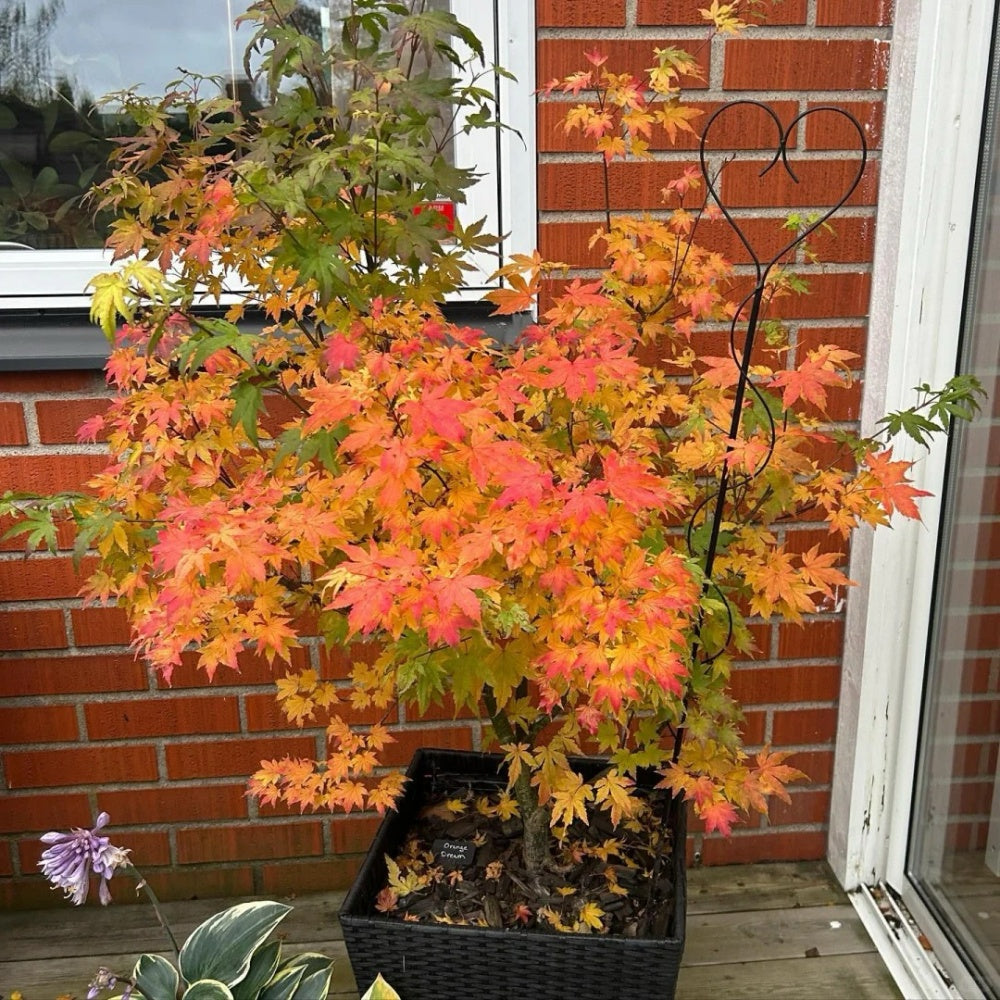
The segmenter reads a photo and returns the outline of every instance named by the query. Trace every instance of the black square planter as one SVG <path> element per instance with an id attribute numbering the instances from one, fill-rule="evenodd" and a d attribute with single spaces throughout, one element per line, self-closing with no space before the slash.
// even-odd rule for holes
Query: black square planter
<path id="1" fill-rule="evenodd" d="M 384 819 L 339 914 L 345 941 L 358 986 L 363 992 L 380 972 L 404 1000 L 668 1000 L 674 996 L 685 936 L 686 880 L 685 855 L 685 809 L 674 802 L 672 872 L 675 889 L 675 914 L 669 937 L 661 939 L 628 939 L 621 937 L 551 933 L 407 922 L 377 914 L 373 904 L 387 877 L 384 855 L 399 851 L 436 773 L 465 774 L 485 785 L 501 785 L 501 755 L 443 750 L 418 750 L 407 772 L 410 781 L 396 811 Z M 573 764 L 586 778 L 596 775 L 605 763 L 594 759 L 573 759 Z"/>

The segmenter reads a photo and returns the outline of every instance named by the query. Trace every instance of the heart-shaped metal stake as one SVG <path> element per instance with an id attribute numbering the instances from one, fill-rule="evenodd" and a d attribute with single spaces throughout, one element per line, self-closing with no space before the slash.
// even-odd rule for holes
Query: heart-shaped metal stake
<path id="1" fill-rule="evenodd" d="M 709 198 L 715 203 L 749 254 L 755 269 L 755 286 L 739 303 L 730 330 L 730 352 L 739 369 L 739 377 L 736 385 L 729 439 L 733 443 L 738 437 L 746 392 L 753 392 L 763 404 L 763 398 L 750 378 L 750 362 L 768 278 L 772 269 L 822 226 L 846 203 L 861 181 L 867 160 L 867 144 L 862 126 L 851 114 L 841 108 L 825 105 L 811 108 L 795 116 L 787 126 L 783 126 L 776 112 L 768 105 L 754 100 L 737 100 L 723 105 L 710 116 L 702 133 L 699 159 Z M 719 192 L 716 182 L 732 158 L 713 176 L 708 161 L 709 139 L 713 126 L 722 117 L 750 107 L 762 111 L 774 126 L 776 142 L 771 159 L 760 172 L 760 178 L 780 164 L 794 182 L 800 182 L 789 160 L 789 139 L 798 125 L 813 115 L 834 114 L 844 118 L 857 132 L 859 156 L 857 170 L 844 192 L 831 207 L 813 219 L 771 258 L 762 260 Z M 712 587 L 712 572 L 718 548 L 726 501 L 733 475 L 728 462 L 723 461 L 717 491 L 706 498 L 692 516 L 688 530 L 689 549 L 702 558 L 707 589 Z M 692 538 L 696 517 L 714 501 L 709 540 L 703 552 L 695 553 Z M 776 437 L 774 422 L 768 406 L 761 407 L 770 424 L 770 445 L 767 455 L 748 478 L 756 478 L 769 463 Z M 738 329 L 746 323 L 741 345 L 737 345 Z M 683 729 L 679 729 L 674 758 L 679 751 Z M 715 659 L 716 653 L 707 655 L 706 660 Z M 699 656 L 696 642 L 693 657 Z"/>

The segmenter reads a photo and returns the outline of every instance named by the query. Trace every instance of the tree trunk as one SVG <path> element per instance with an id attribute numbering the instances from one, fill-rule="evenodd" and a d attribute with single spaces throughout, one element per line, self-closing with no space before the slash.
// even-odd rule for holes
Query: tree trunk
<path id="1" fill-rule="evenodd" d="M 550 824 L 549 810 L 539 804 L 537 790 L 531 783 L 531 774 L 523 768 L 513 786 L 513 792 L 518 805 L 523 827 L 523 843 L 522 848 L 524 864 L 529 873 L 539 873 L 549 860 Z M 518 740 L 504 711 L 498 708 L 492 693 L 488 691 L 484 698 L 496 736 L 501 744 L 516 744 Z"/>

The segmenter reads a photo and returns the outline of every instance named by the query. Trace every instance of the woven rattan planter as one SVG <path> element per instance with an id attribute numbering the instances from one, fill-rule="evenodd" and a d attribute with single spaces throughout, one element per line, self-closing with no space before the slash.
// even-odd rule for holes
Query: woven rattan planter
<path id="1" fill-rule="evenodd" d="M 407 922 L 378 915 L 373 904 L 386 879 L 385 855 L 398 851 L 435 775 L 443 773 L 468 775 L 487 786 L 497 784 L 501 756 L 442 750 L 420 750 L 407 771 L 411 780 L 396 812 L 386 816 L 339 914 L 345 941 L 357 983 L 362 991 L 380 972 L 405 1000 L 668 1000 L 673 997 L 684 944 L 686 895 L 684 856 L 685 824 L 683 808 L 675 808 L 673 874 L 676 891 L 675 916 L 669 938 L 644 940 L 569 934 L 555 934 Z M 596 775 L 602 765 L 599 761 L 573 761 L 583 775 Z"/>

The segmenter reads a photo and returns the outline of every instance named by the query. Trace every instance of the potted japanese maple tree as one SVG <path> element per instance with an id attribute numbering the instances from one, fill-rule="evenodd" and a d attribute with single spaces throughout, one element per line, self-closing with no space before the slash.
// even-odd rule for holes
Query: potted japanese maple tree
<path id="1" fill-rule="evenodd" d="M 353 2 L 333 43 L 301 29 L 294 0 L 259 0 L 248 9 L 264 109 L 253 113 L 180 87 L 159 101 L 123 98 L 138 128 L 118 145 L 95 202 L 116 215 L 109 244 L 119 265 L 94 280 L 93 314 L 115 345 L 106 371 L 117 394 L 107 413 L 84 426 L 85 437 L 105 433 L 113 457 L 84 495 L 3 500 L 36 544 L 55 541 L 55 518 L 74 519 L 80 552 L 95 546 L 102 561 L 87 594 L 128 609 L 136 648 L 166 679 L 189 648 L 209 676 L 232 670 L 245 647 L 275 663 L 278 699 L 291 723 L 325 724 L 329 748 L 321 761 L 272 760 L 250 779 L 255 796 L 307 809 L 393 810 L 397 803 L 440 817 L 482 814 L 518 849 L 483 862 L 484 877 L 510 891 L 476 890 L 477 906 L 446 906 L 464 871 L 435 850 L 408 845 L 399 814 L 385 829 L 343 917 L 361 980 L 382 971 L 404 997 L 489 996 L 608 996 L 609 975 L 627 996 L 652 978 L 671 995 L 683 944 L 683 815 L 688 804 L 709 830 L 724 831 L 800 775 L 781 753 L 742 749 L 739 708 L 727 689 L 732 656 L 753 651 L 746 616 L 798 618 L 847 585 L 838 550 L 789 551 L 773 528 L 806 510 L 845 543 L 853 527 L 916 514 L 917 492 L 884 440 L 902 428 L 920 439 L 974 410 L 975 385 L 959 381 L 922 394 L 912 410 L 888 417 L 878 441 L 826 429 L 826 395 L 850 384 L 849 353 L 833 345 L 793 352 L 774 309 L 796 281 L 778 258 L 759 267 L 752 296 L 722 257 L 695 239 L 712 174 L 669 178 L 659 216 L 611 217 L 595 237 L 607 250 L 607 268 L 594 281 L 559 283 L 556 265 L 518 257 L 502 269 L 505 287 L 489 296 L 500 313 L 538 309 L 538 318 L 512 346 L 447 321 L 438 303 L 460 284 L 471 254 L 492 244 L 481 228 L 428 209 L 441 200 L 461 204 L 475 172 L 447 155 L 453 129 L 497 128 L 489 68 L 474 36 L 448 13 L 390 0 Z M 691 129 L 678 82 L 698 69 L 684 52 L 660 50 L 645 80 L 611 72 L 598 52 L 578 74 L 552 85 L 590 99 L 568 111 L 567 124 L 594 136 L 601 161 L 642 153 L 650 129 Z M 442 700 L 483 717 L 497 756 L 471 761 L 425 754 L 405 776 L 379 767 L 397 703 L 413 718 Z M 291 665 L 290 655 L 314 621 L 328 644 L 367 643 L 346 687 Z M 701 326 L 731 331 L 729 352 L 706 358 L 691 346 Z M 350 726 L 347 709 L 382 711 L 382 723 Z M 572 864 L 600 869 L 596 887 L 581 891 Z M 406 902 L 422 894 L 444 902 L 422 914 Z M 538 977 L 524 972 L 524 948 L 542 962 Z M 486 835 L 473 824 L 466 839 L 481 849 Z M 795 240 L 823 220 L 797 220 Z M 536 901 L 509 888 L 535 882 Z M 582 971 L 582 954 L 597 957 L 598 971 Z M 767 342 L 747 343 L 747 331 L 766 330 Z M 472 773 L 448 785 L 458 762 Z"/>

